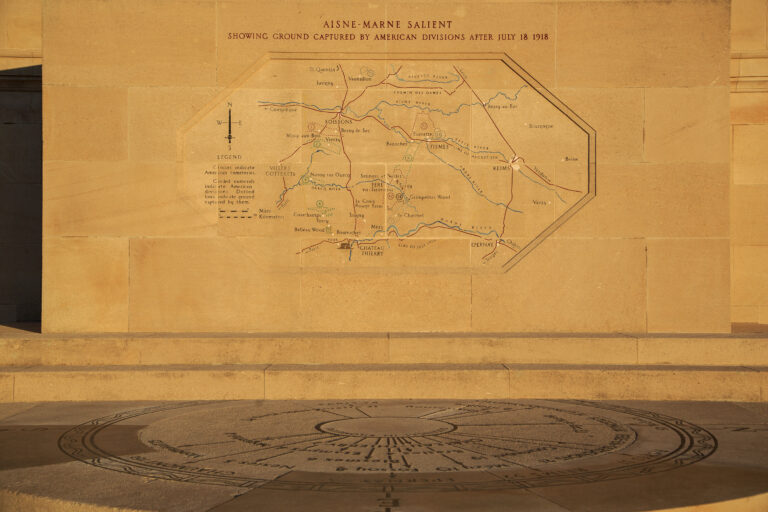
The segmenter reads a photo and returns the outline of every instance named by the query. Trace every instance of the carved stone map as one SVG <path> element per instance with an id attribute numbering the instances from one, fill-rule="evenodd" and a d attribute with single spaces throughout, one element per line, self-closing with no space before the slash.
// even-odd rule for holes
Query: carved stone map
<path id="1" fill-rule="evenodd" d="M 257 63 L 184 127 L 179 136 L 184 185 L 193 201 L 217 218 L 219 234 L 280 240 L 308 266 L 406 266 L 415 261 L 437 262 L 440 266 L 510 268 L 595 195 L 595 131 L 505 54 L 431 54 L 409 55 L 344 54 L 272 54 Z"/>
<path id="2" fill-rule="evenodd" d="M 717 442 L 710 432 L 685 420 L 625 406 L 583 401 L 465 401 L 198 402 L 176 403 L 127 411 L 87 422 L 65 433 L 58 442 L 61 450 L 79 460 L 101 468 L 158 479 L 217 485 L 282 490 L 376 492 L 385 487 L 397 492 L 493 490 L 545 487 L 630 478 L 679 468 L 702 460 L 716 451 Z M 129 425 L 143 425 L 138 438 L 150 451 L 135 455 L 119 455 L 119 436 L 132 435 Z"/>

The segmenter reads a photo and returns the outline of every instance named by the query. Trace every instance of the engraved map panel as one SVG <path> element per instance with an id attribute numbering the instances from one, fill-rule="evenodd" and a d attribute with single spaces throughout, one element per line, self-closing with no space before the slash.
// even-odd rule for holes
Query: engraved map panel
<path id="1" fill-rule="evenodd" d="M 317 54 L 273 54 L 259 62 L 185 126 L 179 136 L 179 155 L 183 162 L 183 188 L 191 200 L 217 219 L 219 235 L 289 240 L 305 266 L 406 266 L 426 261 L 438 266 L 509 269 L 595 194 L 595 130 L 504 54 L 349 55 Z"/>

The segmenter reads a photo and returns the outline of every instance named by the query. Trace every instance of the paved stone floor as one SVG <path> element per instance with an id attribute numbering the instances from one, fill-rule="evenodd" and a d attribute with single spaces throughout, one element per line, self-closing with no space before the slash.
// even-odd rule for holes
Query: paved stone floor
<path id="1" fill-rule="evenodd" d="M 368 511 L 372 512 L 521 510 L 526 512 L 639 511 L 688 506 L 738 498 L 768 492 L 768 404 L 684 402 L 601 402 L 541 400 L 449 401 L 327 401 L 117 402 L 0 404 L 0 489 L 68 501 L 141 510 L 184 511 Z"/>

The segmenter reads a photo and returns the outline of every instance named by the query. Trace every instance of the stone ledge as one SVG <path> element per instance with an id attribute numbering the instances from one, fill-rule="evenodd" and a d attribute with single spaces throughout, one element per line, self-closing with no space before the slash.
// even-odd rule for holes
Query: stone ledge
<path id="1" fill-rule="evenodd" d="M 677 335 L 673 334 L 643 335 L 604 334 L 426 333 L 206 333 L 193 334 L 161 333 L 112 334 L 44 334 L 0 327 L 0 366 L 34 366 L 170 365 L 273 364 L 422 364 L 489 364 L 508 361 L 525 364 L 595 364 L 628 365 L 647 364 L 725 366 L 755 365 L 768 367 L 768 333 L 753 335 Z"/>
<path id="2" fill-rule="evenodd" d="M 591 365 L 513 364 L 370 364 L 366 365 L 193 365 L 26 367 L 0 367 L 0 402 L 119 400 L 336 399 L 394 399 L 424 398 L 465 399 L 500 398 L 529 399 L 546 398 L 634 400 L 705 400 L 759 402 L 768 399 L 768 366 Z"/>

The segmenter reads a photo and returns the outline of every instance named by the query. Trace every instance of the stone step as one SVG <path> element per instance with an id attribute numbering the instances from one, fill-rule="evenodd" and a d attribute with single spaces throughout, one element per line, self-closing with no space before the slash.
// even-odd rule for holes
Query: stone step
<path id="1" fill-rule="evenodd" d="M 444 364 L 475 364 L 509 362 L 523 364 L 689 365 L 714 366 L 768 366 L 768 335 L 689 335 L 523 334 L 418 334 L 396 333 L 370 334 L 264 334 L 260 333 L 224 334 L 112 334 L 98 333 L 76 334 L 47 334 L 0 327 L 0 366 L 212 365 L 275 364 L 407 364 L 415 363 Z"/>
<path id="2" fill-rule="evenodd" d="M 542 398 L 608 400 L 640 399 L 645 400 L 701 400 L 758 402 L 768 400 L 768 366 L 585 365 L 521 364 L 421 364 L 316 365 L 188 365 L 0 367 L 0 402 L 118 400 L 335 399 L 399 399 L 403 398 L 492 399 L 504 398 L 527 399 Z"/>

